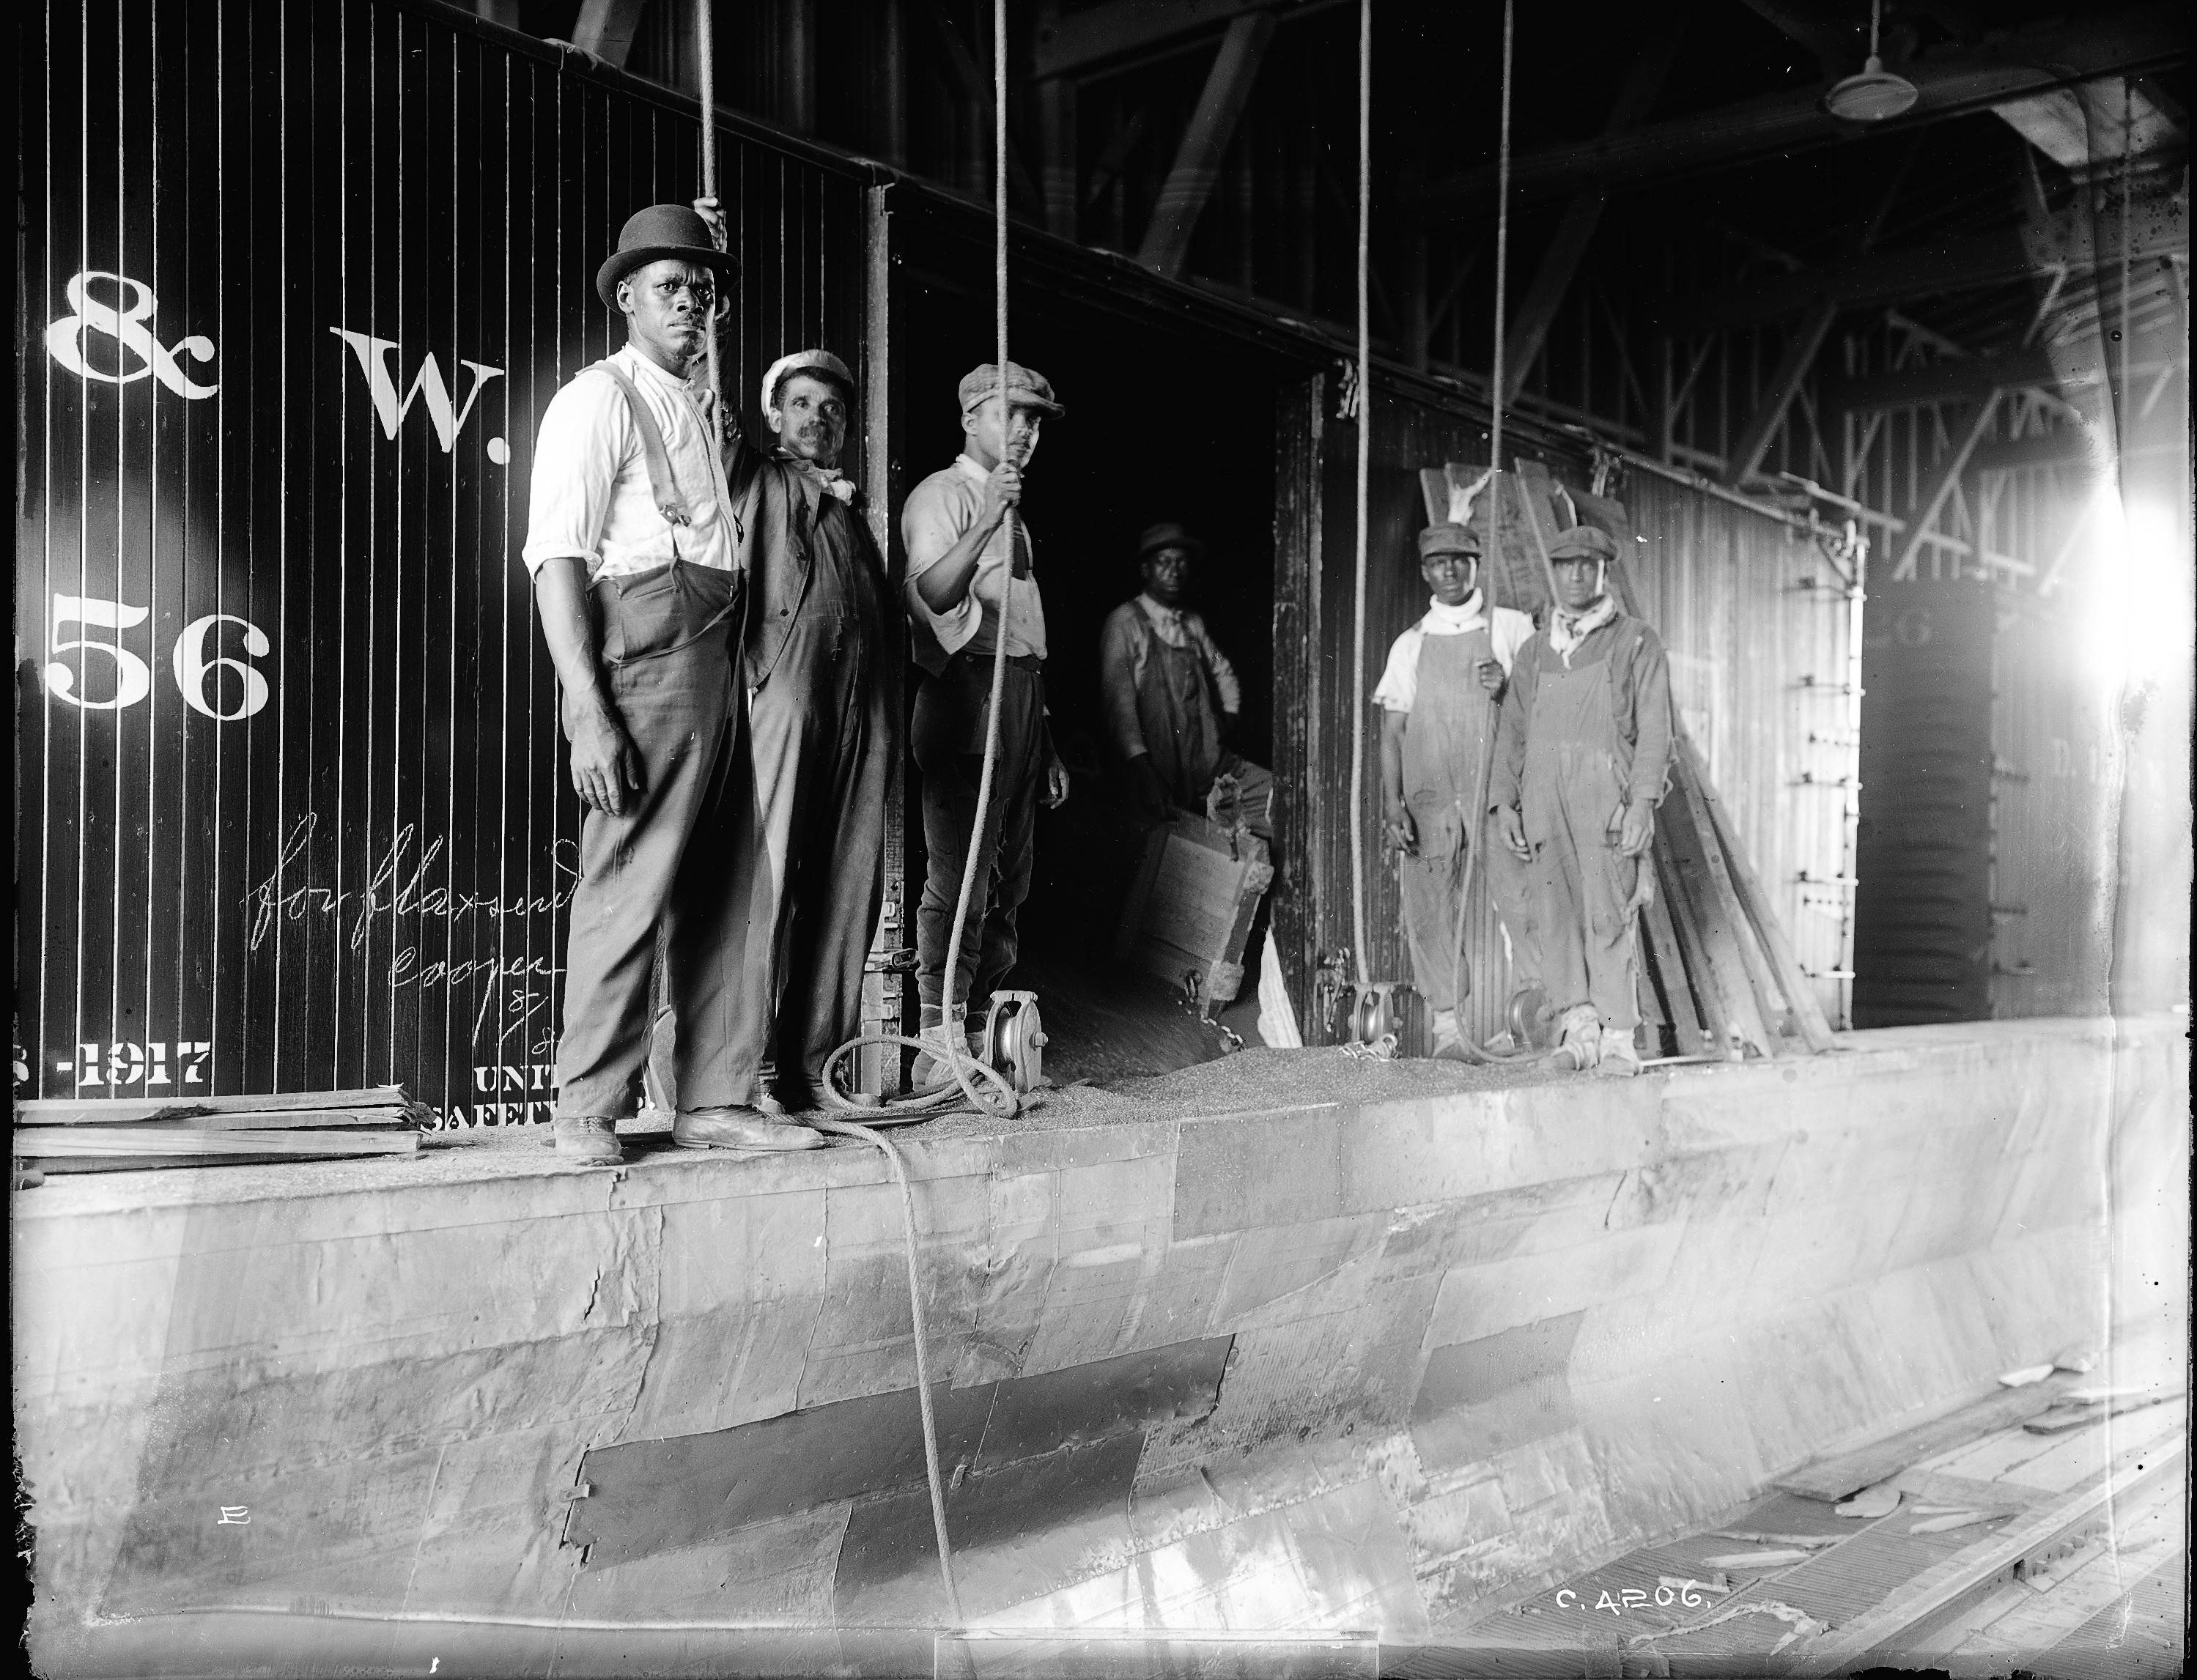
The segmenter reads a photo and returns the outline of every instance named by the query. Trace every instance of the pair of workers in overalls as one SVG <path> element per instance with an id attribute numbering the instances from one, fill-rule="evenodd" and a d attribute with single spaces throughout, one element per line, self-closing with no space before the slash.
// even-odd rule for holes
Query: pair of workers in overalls
<path id="1" fill-rule="evenodd" d="M 1516 994 L 1544 999 L 1536 1021 L 1514 1013 L 1512 1033 L 1555 1032 L 1554 1064 L 1621 1076 L 1639 1071 L 1637 925 L 1656 808 L 1665 789 L 1672 734 L 1667 656 L 1653 629 L 1620 610 L 1608 584 L 1616 547 L 1606 532 L 1584 524 L 1560 535 L 1549 553 L 1555 598 L 1543 629 L 1514 610 L 1490 606 L 1480 584 L 1481 536 L 1469 525 L 1441 524 L 1420 533 L 1420 571 L 1432 594 L 1428 613 L 1397 639 L 1373 699 L 1383 711 L 1382 765 L 1386 833 L 1397 860 L 1403 918 L 1416 981 L 1432 1011 L 1436 1056 L 1469 1059 L 1459 1008 L 1471 980 L 1464 959 L 1467 862 L 1476 852 L 1506 939 Z"/>

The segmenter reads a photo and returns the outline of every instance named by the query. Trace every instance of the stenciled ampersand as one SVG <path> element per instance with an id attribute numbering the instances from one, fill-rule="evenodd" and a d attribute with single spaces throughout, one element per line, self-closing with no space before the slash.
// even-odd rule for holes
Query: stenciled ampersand
<path id="1" fill-rule="evenodd" d="M 190 400 L 214 396 L 219 385 L 194 383 L 177 362 L 175 352 L 181 351 L 204 363 L 216 355 L 212 341 L 200 335 L 185 336 L 171 349 L 161 345 L 146 326 L 159 307 L 151 287 L 113 271 L 87 270 L 71 279 L 65 290 L 72 313 L 51 323 L 45 334 L 49 353 L 67 370 L 82 377 L 123 385 L 151 374 L 169 389 Z M 107 374 L 87 365 L 83 355 L 83 334 L 89 330 L 112 337 L 138 357 L 141 365 L 130 371 Z M 90 281 L 112 281 L 122 293 L 119 310 L 89 295 Z"/>

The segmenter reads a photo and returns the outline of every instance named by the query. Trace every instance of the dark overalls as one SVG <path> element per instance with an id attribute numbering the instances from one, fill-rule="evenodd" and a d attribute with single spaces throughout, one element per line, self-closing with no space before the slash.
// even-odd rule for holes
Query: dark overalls
<path id="1" fill-rule="evenodd" d="M 652 982 L 661 941 L 667 1002 L 680 1020 L 674 1067 L 682 1108 L 724 1108 L 741 1100 L 729 1028 L 740 977 L 728 956 L 747 915 L 725 863 L 739 827 L 733 790 L 740 715 L 734 697 L 732 635 L 742 598 L 742 575 L 679 559 L 677 532 L 687 515 L 660 431 L 624 375 L 606 362 L 597 367 L 621 387 L 641 438 L 653 494 L 674 531 L 673 560 L 650 571 L 594 580 L 588 594 L 609 698 L 641 763 L 641 790 L 621 815 L 587 808 L 581 820 L 579 883 L 570 902 L 563 1020 L 556 1061 L 559 1115 L 625 1118 L 635 1112 L 652 1028 Z M 575 727 L 568 693 L 561 706 L 568 739 Z"/>
<path id="2" fill-rule="evenodd" d="M 1479 681 L 1480 663 L 1494 656 L 1491 631 L 1485 624 L 1460 634 L 1421 636 L 1417 659 L 1416 692 L 1402 732 L 1402 786 L 1417 836 L 1416 851 L 1397 860 L 1402 918 L 1417 984 L 1433 1011 L 1452 1010 L 1460 1000 L 1458 970 L 1458 925 L 1470 848 L 1482 844 L 1486 887 L 1510 941 L 1513 987 L 1539 984 L 1540 953 L 1527 867 L 1493 836 L 1493 824 L 1471 808 L 1481 788 L 1481 757 L 1493 748 L 1498 706 Z"/>

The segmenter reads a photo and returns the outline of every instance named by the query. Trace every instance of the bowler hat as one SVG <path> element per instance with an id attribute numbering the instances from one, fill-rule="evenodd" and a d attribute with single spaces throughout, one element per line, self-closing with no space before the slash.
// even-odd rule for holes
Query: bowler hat
<path id="1" fill-rule="evenodd" d="M 1064 408 L 1056 400 L 1052 386 L 1041 374 L 1010 361 L 1007 364 L 1007 392 L 1011 404 L 1035 409 L 1046 415 L 1064 415 Z M 993 362 L 977 366 L 959 381 L 959 392 L 960 411 L 965 414 L 997 394 L 1000 383 L 998 366 Z"/>
<path id="2" fill-rule="evenodd" d="M 1592 559 L 1608 562 L 1616 557 L 1615 544 L 1608 534 L 1597 527 L 1582 524 L 1561 533 L 1549 549 L 1549 558 L 1551 562 L 1569 559 Z"/>
<path id="3" fill-rule="evenodd" d="M 1203 541 L 1188 534 L 1184 526 L 1178 522 L 1162 522 L 1147 527 L 1139 536 L 1138 552 L 1140 561 L 1160 549 L 1169 547 L 1181 548 L 1195 559 L 1203 557 L 1206 546 Z"/>
<path id="4" fill-rule="evenodd" d="M 654 205 L 636 212 L 622 227 L 617 250 L 600 266 L 596 290 L 607 308 L 617 311 L 617 286 L 635 271 L 658 260 L 676 258 L 708 266 L 729 277 L 739 272 L 738 258 L 716 246 L 706 222 L 696 211 L 685 205 Z"/>
<path id="5" fill-rule="evenodd" d="M 1417 537 L 1418 553 L 1422 560 L 1440 553 L 1462 554 L 1477 559 L 1481 555 L 1483 545 L 1480 533 L 1465 524 L 1445 523 L 1431 525 L 1421 530 Z"/>

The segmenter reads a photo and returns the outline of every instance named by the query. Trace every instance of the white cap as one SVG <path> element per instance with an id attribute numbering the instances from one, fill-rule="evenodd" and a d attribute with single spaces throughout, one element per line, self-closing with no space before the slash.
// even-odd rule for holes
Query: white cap
<path id="1" fill-rule="evenodd" d="M 760 408 L 767 414 L 773 407 L 773 396 L 781 379 L 791 372 L 812 370 L 837 380 L 850 402 L 855 391 L 855 381 L 845 363 L 832 353 L 819 349 L 807 349 L 785 355 L 772 363 L 763 374 L 760 388 Z"/>

